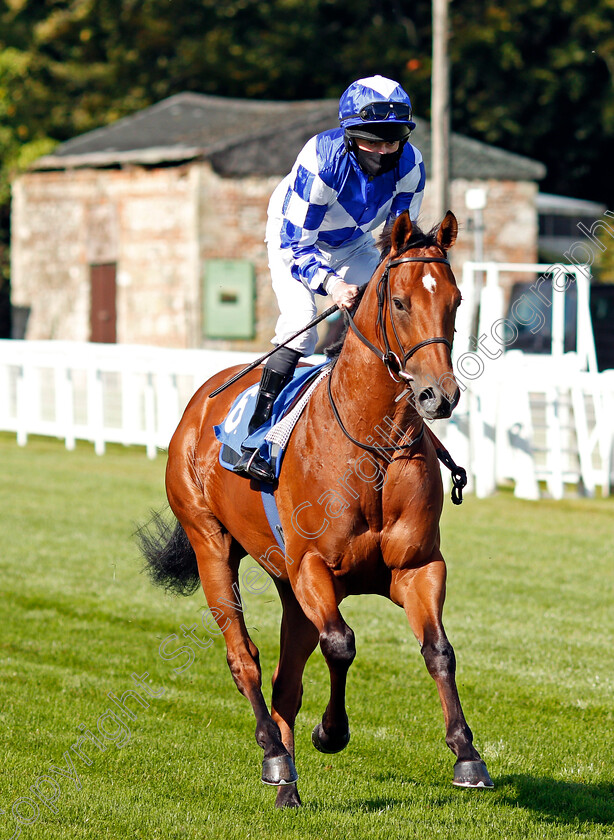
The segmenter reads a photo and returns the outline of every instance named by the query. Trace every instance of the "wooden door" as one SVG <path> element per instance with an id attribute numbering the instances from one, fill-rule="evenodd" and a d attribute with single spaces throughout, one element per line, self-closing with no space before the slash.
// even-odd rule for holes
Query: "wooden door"
<path id="1" fill-rule="evenodd" d="M 102 343 L 116 343 L 116 263 L 95 265 L 90 266 L 91 290 L 90 329 L 90 341 Z"/>

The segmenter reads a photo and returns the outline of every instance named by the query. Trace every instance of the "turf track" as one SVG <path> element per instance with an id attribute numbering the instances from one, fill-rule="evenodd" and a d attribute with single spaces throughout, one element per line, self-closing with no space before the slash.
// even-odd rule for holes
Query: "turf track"
<path id="1" fill-rule="evenodd" d="M 275 812 L 273 791 L 259 783 L 261 753 L 253 738 L 254 722 L 247 701 L 237 693 L 226 666 L 223 642 L 219 638 L 207 649 L 166 662 L 158 652 L 162 640 L 201 619 L 202 593 L 181 601 L 152 588 L 142 573 L 131 533 L 163 500 L 164 456 L 150 463 L 141 450 L 112 449 L 101 459 L 84 443 L 68 454 L 58 442 L 36 438 L 21 450 L 11 435 L 0 435 L 0 735 L 1 741 L 0 840 L 18 835 L 17 813 L 23 838 L 165 838 L 302 838 L 446 838 L 462 840 L 477 838 L 610 838 L 614 836 L 614 500 L 518 501 L 507 491 L 482 502 L 469 497 L 460 509 L 446 503 L 442 545 L 450 568 L 445 623 L 457 654 L 459 683 L 464 709 L 497 788 L 492 792 L 462 791 L 451 788 L 453 758 L 444 743 L 442 716 L 435 690 L 401 611 L 378 597 L 351 598 L 341 607 L 357 638 L 358 656 L 350 672 L 348 702 L 352 740 L 345 753 L 325 757 L 311 748 L 310 733 L 326 704 L 327 670 L 318 651 L 307 665 L 303 708 L 297 726 L 297 762 L 304 807 L 300 812 Z M 276 661 L 280 609 L 272 587 L 258 594 L 244 593 L 248 627 L 259 647 L 267 687 Z M 122 695 L 146 671 L 151 691 L 164 690 L 146 709 L 134 703 L 135 721 L 121 714 L 107 694 Z M 89 765 L 69 749 L 82 734 L 80 725 L 96 734 L 105 752 L 89 745 Z M 36 799 L 36 789 L 52 801 L 50 809 Z M 101 739 L 97 723 L 114 738 Z M 66 774 L 50 773 L 51 764 Z"/>

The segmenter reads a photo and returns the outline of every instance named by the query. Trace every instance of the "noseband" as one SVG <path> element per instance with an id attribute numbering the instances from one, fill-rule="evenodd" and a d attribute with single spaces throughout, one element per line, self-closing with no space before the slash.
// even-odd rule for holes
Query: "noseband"
<path id="1" fill-rule="evenodd" d="M 391 377 L 397 382 L 402 378 L 407 379 L 402 372 L 407 361 L 420 349 L 431 344 L 442 343 L 446 345 L 451 353 L 452 345 L 445 337 L 434 337 L 419 342 L 405 352 L 394 322 L 391 292 L 389 278 L 390 269 L 405 263 L 439 263 L 450 265 L 449 261 L 442 257 L 402 257 L 389 261 L 378 283 L 377 290 L 378 308 L 377 325 L 383 337 L 384 351 L 380 350 L 366 338 L 356 326 L 353 318 L 348 309 L 344 309 L 343 313 L 347 322 L 357 337 L 366 346 L 382 361 Z M 402 355 L 402 361 L 390 346 L 385 326 L 384 305 L 385 299 L 388 304 L 390 319 L 394 335 Z"/>

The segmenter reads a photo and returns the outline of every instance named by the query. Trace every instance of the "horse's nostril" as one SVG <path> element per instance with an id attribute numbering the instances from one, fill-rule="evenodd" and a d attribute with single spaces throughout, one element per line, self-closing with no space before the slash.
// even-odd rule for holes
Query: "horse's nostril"
<path id="1" fill-rule="evenodd" d="M 421 392 L 419 396 L 419 401 L 423 404 L 435 400 L 435 396 L 434 391 L 430 388 L 426 388 Z"/>

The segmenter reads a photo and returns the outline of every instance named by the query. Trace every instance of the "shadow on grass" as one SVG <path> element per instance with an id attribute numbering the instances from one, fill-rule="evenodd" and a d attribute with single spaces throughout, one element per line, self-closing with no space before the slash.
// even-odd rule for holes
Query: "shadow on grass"
<path id="1" fill-rule="evenodd" d="M 368 799 L 354 799 L 336 802 L 333 805 L 316 800 L 303 802 L 302 810 L 317 813 L 329 813 L 332 811 L 341 811 L 353 814 L 360 813 L 380 813 L 402 807 L 407 807 L 409 801 L 392 797 L 384 796 L 382 797 Z"/>
<path id="2" fill-rule="evenodd" d="M 603 825 L 614 824 L 614 783 L 587 784 L 559 781 L 548 778 L 525 775 L 511 775 L 497 778 L 495 782 L 496 787 L 510 786 L 515 791 L 510 794 L 504 791 L 497 801 L 519 806 L 539 813 L 558 822 L 588 821 Z"/>
<path id="3" fill-rule="evenodd" d="M 508 775 L 495 778 L 495 791 L 486 794 L 481 791 L 460 791 L 451 787 L 430 793 L 430 805 L 452 806 L 459 796 L 467 795 L 490 799 L 494 808 L 506 807 L 519 807 L 538 814 L 547 821 L 573 824 L 579 821 L 599 825 L 614 825 L 614 783 L 588 784 L 566 782 L 544 777 L 524 775 Z M 357 812 L 382 812 L 406 806 L 413 796 L 409 792 L 408 797 L 386 796 L 358 800 L 354 799 L 335 803 L 333 810 Z M 331 806 L 315 800 L 304 802 L 305 810 L 316 812 L 331 811 Z"/>

